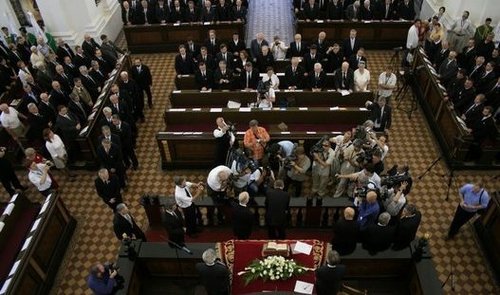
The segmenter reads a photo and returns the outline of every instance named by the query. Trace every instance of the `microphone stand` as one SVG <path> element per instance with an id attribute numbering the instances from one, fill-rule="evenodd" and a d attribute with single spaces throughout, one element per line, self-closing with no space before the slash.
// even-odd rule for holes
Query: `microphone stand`
<path id="1" fill-rule="evenodd" d="M 170 247 L 175 249 L 176 259 L 178 267 L 181 280 L 180 281 L 180 285 L 184 287 L 184 283 L 183 278 L 184 280 L 184 274 L 181 261 L 179 255 L 179 250 L 185 251 L 187 253 L 191 255 L 194 253 L 184 246 L 182 246 L 175 242 L 162 235 L 161 237 L 163 237 L 169 245 Z"/>

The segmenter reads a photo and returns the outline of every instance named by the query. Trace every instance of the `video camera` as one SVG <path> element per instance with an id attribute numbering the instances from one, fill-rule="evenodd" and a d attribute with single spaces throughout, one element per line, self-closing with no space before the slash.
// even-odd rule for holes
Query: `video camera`
<path id="1" fill-rule="evenodd" d="M 311 147 L 310 152 L 310 156 L 314 157 L 314 154 L 317 153 L 322 153 L 324 150 L 322 145 L 324 141 L 328 141 L 329 139 L 330 138 L 326 135 L 325 135 L 317 142 Z"/>

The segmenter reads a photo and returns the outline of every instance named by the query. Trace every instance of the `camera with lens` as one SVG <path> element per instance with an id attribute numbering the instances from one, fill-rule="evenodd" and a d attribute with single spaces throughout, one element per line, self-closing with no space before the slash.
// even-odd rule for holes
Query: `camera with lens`
<path id="1" fill-rule="evenodd" d="M 257 92 L 260 94 L 258 95 L 263 95 L 267 93 L 269 90 L 271 86 L 271 81 L 270 79 L 264 82 L 261 79 L 259 82 L 257 86 Z"/>
<path id="2" fill-rule="evenodd" d="M 297 159 L 296 155 L 290 155 L 284 159 L 283 167 L 287 170 L 291 170 L 293 167 L 292 163 L 296 161 Z"/>
<path id="3" fill-rule="evenodd" d="M 115 277 L 116 286 L 115 289 L 118 290 L 123 289 L 124 287 L 125 280 L 123 276 L 119 274 L 118 273 Z M 109 273 L 114 271 L 118 272 L 120 269 L 121 268 L 117 267 L 115 263 L 110 262 L 106 262 L 104 265 L 105 271 Z"/>
<path id="4" fill-rule="evenodd" d="M 47 160 L 45 163 L 46 166 L 50 167 L 54 166 L 54 163 L 51 161 Z"/>
<path id="5" fill-rule="evenodd" d="M 310 156 L 314 157 L 314 154 L 317 153 L 323 153 L 324 150 L 323 145 L 322 147 L 324 141 L 328 141 L 329 137 L 327 136 L 323 136 L 320 140 L 311 147 L 310 152 Z"/>
<path id="6" fill-rule="evenodd" d="M 236 124 L 228 121 L 227 123 L 226 121 L 227 129 L 228 127 L 227 131 L 232 133 L 236 132 Z"/>

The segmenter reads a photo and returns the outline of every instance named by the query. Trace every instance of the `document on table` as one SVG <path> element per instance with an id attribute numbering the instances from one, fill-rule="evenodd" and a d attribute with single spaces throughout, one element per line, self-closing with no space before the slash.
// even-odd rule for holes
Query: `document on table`
<path id="1" fill-rule="evenodd" d="M 310 283 L 298 280 L 297 280 L 295 285 L 294 292 L 302 294 L 313 294 L 314 285 Z"/>
<path id="2" fill-rule="evenodd" d="M 306 255 L 310 255 L 312 249 L 312 245 L 299 241 L 297 241 L 293 249 L 293 252 L 296 253 L 301 253 Z"/>
<path id="3" fill-rule="evenodd" d="M 350 92 L 347 90 L 341 90 L 340 92 L 342 96 L 345 96 L 350 95 Z"/>

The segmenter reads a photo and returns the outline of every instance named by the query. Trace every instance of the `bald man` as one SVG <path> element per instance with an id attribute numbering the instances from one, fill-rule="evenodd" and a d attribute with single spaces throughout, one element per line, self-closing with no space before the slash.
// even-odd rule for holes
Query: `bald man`
<path id="1" fill-rule="evenodd" d="M 360 230 L 365 230 L 369 225 L 374 224 L 377 220 L 378 216 L 380 212 L 380 207 L 377 201 L 377 193 L 374 191 L 369 191 L 366 196 L 366 198 L 362 200 L 358 207 L 359 212 L 358 217 L 358 222 L 360 226 Z"/>
<path id="2" fill-rule="evenodd" d="M 341 255 L 346 255 L 351 253 L 355 250 L 356 244 L 360 239 L 360 227 L 358 222 L 354 219 L 355 215 L 355 211 L 352 207 L 344 208 L 344 218 L 335 223 L 333 229 L 333 237 L 331 241 L 332 249 L 337 251 Z"/>

